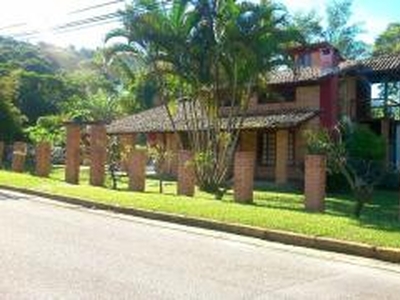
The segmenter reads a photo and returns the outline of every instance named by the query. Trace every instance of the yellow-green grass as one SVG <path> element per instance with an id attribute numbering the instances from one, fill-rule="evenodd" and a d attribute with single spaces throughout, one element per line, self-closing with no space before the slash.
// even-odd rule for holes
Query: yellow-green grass
<path id="1" fill-rule="evenodd" d="M 145 193 L 127 191 L 125 178 L 118 190 L 88 186 L 88 169 L 81 171 L 81 185 L 71 185 L 63 182 L 63 169 L 57 167 L 48 179 L 39 178 L 28 174 L 18 174 L 6 171 L 0 171 L 0 184 L 6 186 L 17 187 L 59 195 L 72 197 L 124 207 L 130 207 L 203 218 L 225 222 L 257 226 L 269 229 L 275 229 L 311 235 L 322 236 L 379 246 L 400 248 L 400 224 L 397 220 L 398 210 L 398 193 L 381 191 L 376 192 L 374 202 L 367 205 L 361 219 L 357 220 L 351 215 L 354 204 L 349 195 L 330 195 L 326 200 L 327 213 L 321 214 L 309 213 L 304 210 L 303 195 L 297 192 L 281 192 L 275 189 L 260 189 L 255 192 L 255 205 L 244 205 L 233 203 L 231 191 L 226 195 L 223 201 L 214 200 L 213 196 L 197 190 L 194 198 L 175 196 L 176 183 L 172 181 L 165 181 L 163 194 L 158 194 L 158 181 L 154 179 L 147 179 Z"/>

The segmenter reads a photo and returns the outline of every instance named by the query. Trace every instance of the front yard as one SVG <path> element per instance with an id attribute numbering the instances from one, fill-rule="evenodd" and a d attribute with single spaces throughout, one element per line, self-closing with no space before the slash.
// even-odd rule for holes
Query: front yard
<path id="1" fill-rule="evenodd" d="M 126 182 L 121 184 L 120 190 L 116 191 L 106 188 L 93 187 L 88 185 L 88 173 L 86 169 L 81 172 L 81 185 L 70 185 L 63 181 L 64 176 L 63 169 L 55 168 L 49 179 L 45 179 L 26 174 L 18 174 L 6 171 L 0 171 L 0 185 L 17 187 L 59 195 L 68 196 L 124 207 L 130 207 L 161 212 L 165 212 L 226 222 L 257 226 L 269 229 L 274 229 L 364 243 L 376 246 L 400 248 L 400 223 L 397 218 L 398 214 L 399 194 L 394 192 L 377 191 L 374 202 L 367 205 L 360 220 L 352 217 L 353 202 L 348 195 L 329 195 L 326 204 L 327 209 L 325 214 L 315 214 L 304 211 L 302 194 L 294 191 L 283 192 L 261 186 L 255 193 L 255 205 L 245 205 L 232 203 L 232 193 L 228 193 L 223 201 L 214 200 L 212 195 L 197 191 L 195 198 L 175 196 L 176 183 L 172 181 L 164 182 L 164 194 L 158 194 L 158 180 L 149 178 L 146 183 L 146 193 L 128 192 Z"/>

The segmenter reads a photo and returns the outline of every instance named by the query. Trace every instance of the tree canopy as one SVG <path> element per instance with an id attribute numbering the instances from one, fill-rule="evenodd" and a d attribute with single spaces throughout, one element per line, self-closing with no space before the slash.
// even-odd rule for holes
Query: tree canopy
<path id="1" fill-rule="evenodd" d="M 358 59 L 366 57 L 370 54 L 370 46 L 360 39 L 360 34 L 364 33 L 363 24 L 361 23 L 351 23 L 350 20 L 352 16 L 352 0 L 335 0 L 328 2 L 325 12 L 326 23 L 324 26 L 322 20 L 324 18 L 315 11 L 305 12 L 299 12 L 293 15 L 293 24 L 298 29 L 302 36 L 305 43 L 312 43 L 326 41 L 330 43 L 337 48 L 344 57 L 348 59 Z"/>
<path id="2" fill-rule="evenodd" d="M 254 87 L 274 68 L 285 64 L 289 60 L 285 49 L 295 41 L 297 32 L 290 27 L 287 18 L 287 12 L 283 6 L 264 1 L 259 4 L 251 2 L 240 2 L 232 0 L 214 1 L 202 0 L 161 2 L 156 0 L 136 0 L 122 12 L 124 22 L 123 27 L 109 33 L 108 39 L 121 38 L 126 42 L 113 45 L 109 50 L 111 59 L 120 60 L 132 77 L 137 76 L 138 71 L 145 72 L 147 78 L 151 77 L 155 83 L 159 100 L 167 109 L 172 117 L 171 103 L 179 106 L 178 110 L 185 115 L 189 143 L 195 154 L 194 164 L 198 181 L 201 188 L 217 193 L 226 179 L 228 169 L 239 135 L 241 123 Z M 219 110 L 224 105 L 237 113 L 228 115 L 227 120 L 223 122 L 219 115 Z M 195 130 L 207 123 L 205 130 Z M 183 100 L 176 104 L 177 99 Z"/>
<path id="3" fill-rule="evenodd" d="M 400 54 L 400 23 L 391 23 L 387 26 L 386 30 L 379 35 L 375 42 L 373 50 L 373 55 L 376 56 L 390 54 Z"/>
<path id="4" fill-rule="evenodd" d="M 78 50 L 72 47 L 62 48 L 43 43 L 35 45 L 0 36 L 0 113 L 1 119 L 0 138 L 6 140 L 25 139 L 24 132 L 33 132 L 39 128 L 43 132 L 43 117 L 48 117 L 52 120 L 56 120 L 61 124 L 63 119 L 77 117 L 90 120 L 97 119 L 111 120 L 124 112 L 119 106 L 119 81 L 105 66 L 102 53 L 84 49 Z M 124 99 L 125 107 L 130 105 L 129 99 Z M 23 130 L 27 127 L 35 127 L 30 131 Z M 56 115 L 61 117 L 52 117 Z"/>

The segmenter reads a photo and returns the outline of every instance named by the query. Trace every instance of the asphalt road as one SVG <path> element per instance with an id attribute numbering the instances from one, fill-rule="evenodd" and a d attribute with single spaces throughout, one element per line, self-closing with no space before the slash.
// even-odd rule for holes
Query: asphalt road
<path id="1" fill-rule="evenodd" d="M 400 266 L 366 259 L 266 242 L 222 233 L 130 217 L 63 204 L 25 195 L 0 191 L 0 299 L 199 299 L 396 299 L 400 299 Z"/>

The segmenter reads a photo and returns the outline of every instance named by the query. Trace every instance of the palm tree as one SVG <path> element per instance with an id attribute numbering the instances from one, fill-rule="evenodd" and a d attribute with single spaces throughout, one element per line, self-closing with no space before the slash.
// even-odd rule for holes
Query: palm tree
<path id="1" fill-rule="evenodd" d="M 281 7 L 269 2 L 259 4 L 226 0 L 201 0 L 181 1 L 137 0 L 123 12 L 124 27 L 110 33 L 107 38 L 124 37 L 127 42 L 113 46 L 111 52 L 114 58 L 121 54 L 137 58 L 146 69 L 157 78 L 160 95 L 166 105 L 179 95 L 170 93 L 171 82 L 178 83 L 178 92 L 185 95 L 188 100 L 181 104 L 191 148 L 195 153 L 194 164 L 198 182 L 201 188 L 220 195 L 228 174 L 228 168 L 232 159 L 250 97 L 256 84 L 274 67 L 282 64 L 285 59 L 284 50 L 293 39 L 294 34 L 286 24 L 286 13 Z M 223 118 L 220 111 L 223 105 L 229 105 Z"/>

